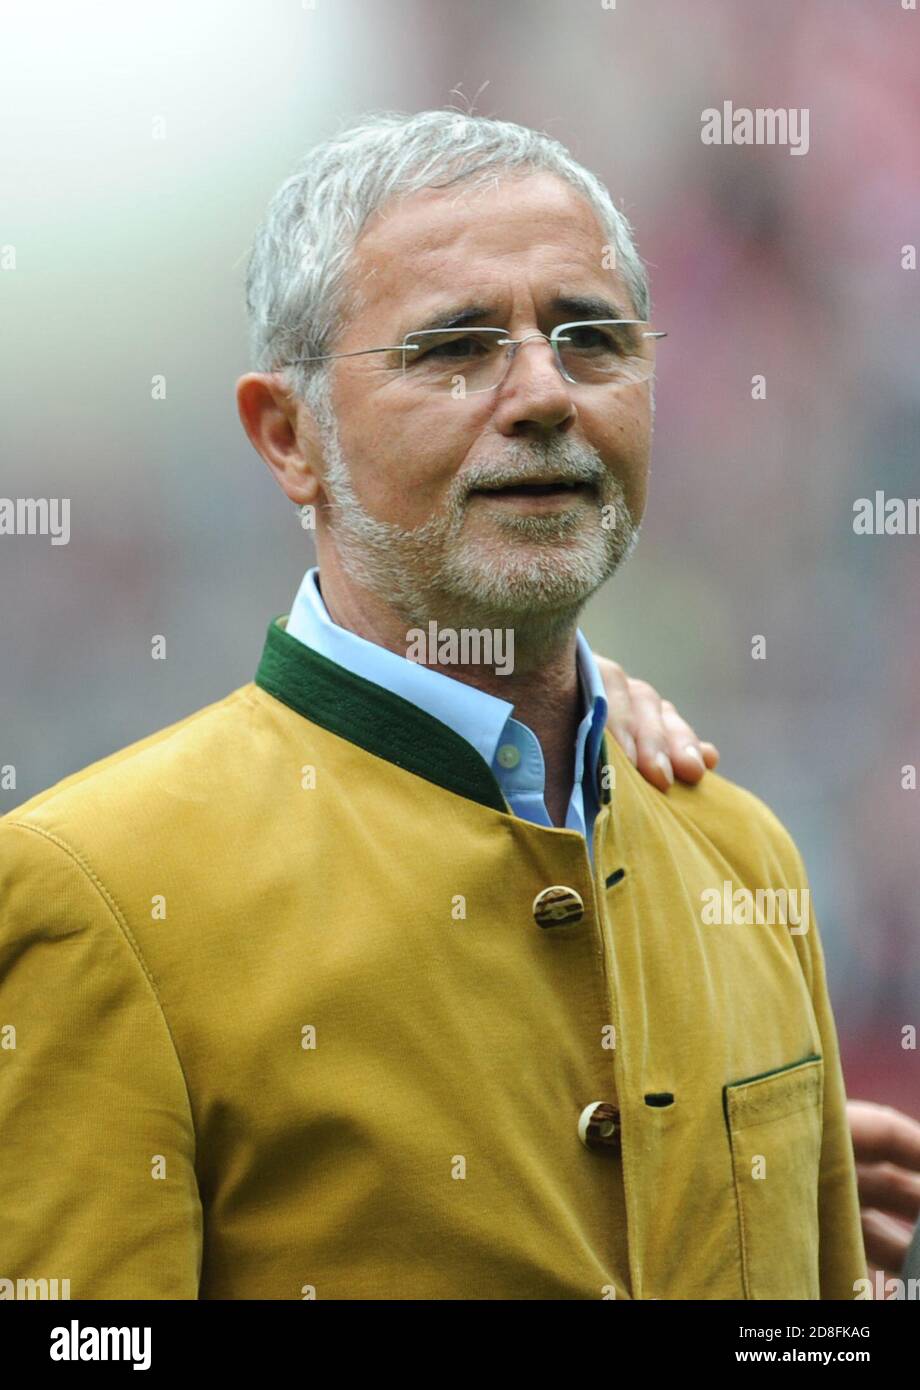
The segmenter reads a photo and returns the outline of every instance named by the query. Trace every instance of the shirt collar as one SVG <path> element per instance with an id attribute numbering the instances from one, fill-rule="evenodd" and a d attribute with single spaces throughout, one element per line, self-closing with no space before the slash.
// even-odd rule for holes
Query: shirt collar
<path id="1" fill-rule="evenodd" d="M 579 628 L 576 635 L 578 668 L 584 704 L 586 711 L 582 727 L 588 726 L 584 746 L 579 739 L 578 748 L 581 756 L 575 770 L 576 782 L 583 781 L 585 768 L 596 769 L 608 715 L 608 704 L 604 683 L 589 644 Z"/>
<path id="2" fill-rule="evenodd" d="M 337 663 L 409 701 L 467 738 L 490 766 L 506 724 L 513 711 L 513 704 L 390 651 L 336 624 L 330 617 L 319 588 L 319 568 L 314 566 L 304 576 L 287 621 L 288 633 Z"/>

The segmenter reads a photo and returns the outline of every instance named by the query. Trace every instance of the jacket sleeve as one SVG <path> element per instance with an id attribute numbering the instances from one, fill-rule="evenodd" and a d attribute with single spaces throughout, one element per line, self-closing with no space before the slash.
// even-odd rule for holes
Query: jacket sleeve
<path id="1" fill-rule="evenodd" d="M 824 1103 L 822 1147 L 820 1165 L 819 1223 L 820 1239 L 819 1260 L 821 1299 L 853 1300 L 856 1294 L 854 1283 L 866 1278 L 867 1273 L 856 1179 L 855 1159 L 846 1110 L 846 1094 L 839 1053 L 838 1039 L 827 986 L 823 948 L 814 915 L 809 914 L 809 932 L 796 937 L 810 990 L 821 1041 L 821 1051 L 824 1061 Z M 807 876 L 802 865 L 800 882 L 807 883 Z"/>
<path id="2" fill-rule="evenodd" d="M 195 1174 L 195 1136 L 185 1079 L 156 991 L 119 908 L 85 862 L 49 830 L 8 818 L 0 826 L 0 1276 L 12 1280 L 68 1280 L 71 1299 L 197 1299 L 201 1264 L 202 1216 Z"/>

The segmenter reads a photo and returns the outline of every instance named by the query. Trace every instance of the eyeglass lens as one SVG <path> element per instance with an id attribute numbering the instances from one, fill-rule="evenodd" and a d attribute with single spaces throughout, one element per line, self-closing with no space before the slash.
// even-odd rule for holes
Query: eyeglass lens
<path id="1" fill-rule="evenodd" d="M 534 342 L 546 342 L 539 336 L 524 340 L 516 349 L 509 345 L 506 331 L 489 328 L 464 328 L 453 330 L 430 330 L 407 334 L 403 353 L 403 372 L 407 381 L 428 390 L 443 391 L 459 396 L 495 388 L 508 370 L 512 353 L 525 350 Z M 655 339 L 649 335 L 647 323 L 581 323 L 569 325 L 555 343 L 557 358 L 569 380 L 586 385 L 630 384 L 646 380 L 653 372 Z"/>

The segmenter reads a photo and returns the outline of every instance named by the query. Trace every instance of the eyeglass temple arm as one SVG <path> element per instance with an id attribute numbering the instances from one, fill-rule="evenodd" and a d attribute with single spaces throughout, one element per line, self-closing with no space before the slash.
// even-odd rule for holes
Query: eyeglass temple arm
<path id="1" fill-rule="evenodd" d="M 668 336 L 667 331 L 647 331 L 640 336 L 651 338 L 663 338 Z M 548 341 L 569 341 L 560 337 L 555 339 L 547 338 Z M 631 322 L 627 321 L 612 320 L 610 321 L 596 321 L 599 322 Z M 510 342 L 522 342 L 527 340 L 525 338 L 521 340 L 507 340 Z M 592 321 L 586 321 L 584 326 L 589 326 Z M 532 336 L 547 336 L 545 335 L 529 335 Z"/>
<path id="2" fill-rule="evenodd" d="M 284 365 L 292 365 L 305 362 L 324 360 L 330 360 L 337 358 L 378 352 L 419 350 L 420 344 L 401 344 L 340 353 L 303 357 L 288 360 Z"/>

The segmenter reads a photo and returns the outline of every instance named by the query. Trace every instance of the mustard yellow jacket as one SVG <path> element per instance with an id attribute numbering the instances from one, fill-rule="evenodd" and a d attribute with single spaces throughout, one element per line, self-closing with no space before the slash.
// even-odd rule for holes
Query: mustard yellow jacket
<path id="1" fill-rule="evenodd" d="M 611 739 L 597 770 L 604 801 L 594 832 L 595 871 L 578 832 L 538 826 L 511 815 L 488 766 L 460 736 L 402 699 L 346 671 L 288 636 L 282 619 L 271 623 L 256 678 L 222 700 L 63 781 L 0 820 L 0 1281 L 68 1279 L 71 1298 L 184 1299 L 849 1299 L 865 1268 L 842 1076 L 817 927 L 713 920 L 713 893 L 805 888 L 803 864 L 787 833 L 763 803 L 716 774 L 663 795 L 645 783 Z"/>

